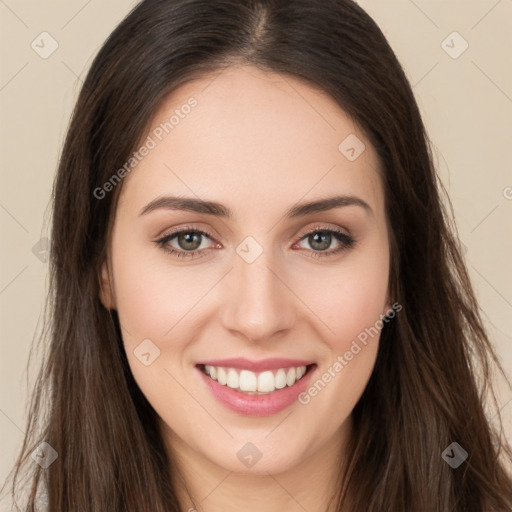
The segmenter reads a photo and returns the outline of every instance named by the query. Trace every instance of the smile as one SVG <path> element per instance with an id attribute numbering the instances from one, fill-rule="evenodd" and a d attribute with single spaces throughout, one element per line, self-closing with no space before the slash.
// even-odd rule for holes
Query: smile
<path id="1" fill-rule="evenodd" d="M 244 393 L 251 394 L 268 394 L 281 389 L 292 386 L 306 374 L 308 366 L 301 366 L 286 368 L 280 368 L 257 373 L 246 369 L 219 367 L 208 365 L 201 365 L 201 369 L 206 375 L 219 384 Z"/>
<path id="2" fill-rule="evenodd" d="M 250 359 L 239 357 L 237 358 L 203 360 L 195 364 L 196 370 L 207 391 L 223 406 L 239 414 L 253 416 L 266 416 L 278 413 L 293 405 L 297 400 L 298 395 L 306 389 L 316 373 L 317 364 L 311 360 L 282 358 L 272 358 L 261 360 Z"/>

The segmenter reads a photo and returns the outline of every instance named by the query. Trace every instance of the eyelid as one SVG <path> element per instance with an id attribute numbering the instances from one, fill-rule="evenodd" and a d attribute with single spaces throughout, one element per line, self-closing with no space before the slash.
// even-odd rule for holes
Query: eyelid
<path id="1" fill-rule="evenodd" d="M 302 242 L 308 236 L 313 233 L 322 232 L 333 233 L 340 246 L 337 248 L 323 251 L 305 250 L 311 253 L 315 257 L 326 257 L 333 256 L 352 247 L 358 241 L 350 234 L 344 232 L 340 227 L 330 227 L 325 224 L 318 223 L 304 230 L 301 235 L 298 235 L 298 241 L 294 242 L 293 247 Z M 193 251 L 188 251 L 174 248 L 170 249 L 165 246 L 170 240 L 181 233 L 197 233 L 208 238 L 219 245 L 212 234 L 208 231 L 191 225 L 177 227 L 176 228 L 166 232 L 159 237 L 155 242 L 161 248 L 168 253 L 179 258 L 186 258 L 191 259 L 203 256 L 213 248 L 197 249 Z M 341 237 L 336 236 L 337 233 Z"/>
<path id="2" fill-rule="evenodd" d="M 171 228 L 168 230 L 163 230 L 162 234 L 158 235 L 158 239 L 166 238 L 166 237 L 183 232 L 196 232 L 204 234 L 211 238 L 215 238 L 212 232 L 207 229 L 204 229 L 192 224 L 188 225 L 180 226 L 175 228 Z"/>
<path id="3" fill-rule="evenodd" d="M 338 226 L 330 226 L 325 223 L 320 222 L 313 225 L 304 230 L 299 231 L 299 235 L 297 235 L 301 241 L 306 235 L 312 234 L 311 233 L 320 231 L 324 231 L 331 232 L 329 231 L 337 232 L 346 236 L 353 237 L 348 230 L 344 230 Z"/>

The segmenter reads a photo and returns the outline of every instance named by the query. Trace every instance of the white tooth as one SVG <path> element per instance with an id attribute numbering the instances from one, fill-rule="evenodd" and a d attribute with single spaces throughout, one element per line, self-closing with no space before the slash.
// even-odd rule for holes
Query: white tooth
<path id="1" fill-rule="evenodd" d="M 283 369 L 279 369 L 276 374 L 275 379 L 275 388 L 277 389 L 281 389 L 285 387 L 286 385 L 286 374 L 284 370 Z"/>
<path id="2" fill-rule="evenodd" d="M 239 376 L 236 370 L 232 369 L 229 369 L 227 376 L 227 386 L 233 389 L 238 389 L 239 387 Z"/>
<path id="3" fill-rule="evenodd" d="M 301 378 L 305 374 L 306 370 L 306 366 L 301 366 L 296 369 L 296 378 L 297 380 Z"/>
<path id="4" fill-rule="evenodd" d="M 245 370 L 241 370 L 239 378 L 239 386 L 241 391 L 257 391 L 257 378 L 256 374 L 251 371 Z"/>
<path id="5" fill-rule="evenodd" d="M 290 368 L 287 375 L 286 380 L 286 382 L 288 386 L 292 386 L 295 382 L 296 378 L 295 380 L 296 375 L 295 368 Z"/>
<path id="6" fill-rule="evenodd" d="M 297 381 L 306 373 L 307 367 L 303 366 L 289 369 L 287 373 L 285 369 L 278 369 L 275 376 L 272 371 L 264 371 L 258 375 L 252 371 L 244 370 L 238 371 L 232 368 L 215 367 L 210 365 L 205 365 L 204 369 L 205 373 L 222 385 L 226 385 L 231 388 L 250 393 L 260 392 L 263 393 L 269 393 L 287 386 L 291 386 Z"/>
<path id="7" fill-rule="evenodd" d="M 218 369 L 217 367 L 217 380 L 221 385 L 225 385 L 227 381 L 227 377 L 226 372 L 224 369 L 224 368 L 219 367 Z"/>
<path id="8" fill-rule="evenodd" d="M 271 392 L 275 390 L 275 380 L 272 371 L 264 371 L 258 375 L 258 384 L 257 388 L 258 392 Z"/>

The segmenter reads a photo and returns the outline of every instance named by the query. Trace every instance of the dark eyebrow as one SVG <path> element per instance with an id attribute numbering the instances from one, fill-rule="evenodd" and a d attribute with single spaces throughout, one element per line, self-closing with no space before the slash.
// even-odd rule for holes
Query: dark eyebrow
<path id="1" fill-rule="evenodd" d="M 368 203 L 362 199 L 355 196 L 344 195 L 342 196 L 336 196 L 324 199 L 298 204 L 286 212 L 285 216 L 289 218 L 295 218 L 340 207 L 349 206 L 357 206 L 361 207 L 369 214 L 373 214 L 373 211 Z"/>
<path id="2" fill-rule="evenodd" d="M 227 207 L 220 203 L 193 198 L 170 196 L 163 196 L 153 200 L 149 203 L 141 210 L 140 215 L 145 215 L 157 209 L 165 209 L 189 211 L 206 214 L 229 219 L 234 217 L 233 212 Z M 374 214 L 368 203 L 357 196 L 343 195 L 302 203 L 294 206 L 286 212 L 284 216 L 288 218 L 295 218 L 340 207 L 349 206 L 360 206 L 369 214 Z"/>

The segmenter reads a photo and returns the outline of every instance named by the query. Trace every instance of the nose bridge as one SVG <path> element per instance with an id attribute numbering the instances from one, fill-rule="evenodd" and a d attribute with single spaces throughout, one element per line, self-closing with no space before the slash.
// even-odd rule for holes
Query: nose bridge
<path id="1" fill-rule="evenodd" d="M 284 284 L 286 280 L 279 267 L 270 249 L 264 250 L 252 261 L 244 256 L 256 248 L 249 246 L 249 251 L 244 254 L 244 245 L 240 244 L 238 250 L 239 254 L 234 255 L 234 268 L 230 275 L 229 295 L 223 305 L 225 309 L 223 317 L 225 328 L 237 331 L 253 341 L 263 340 L 271 337 L 275 333 L 290 328 L 295 317 L 293 295 Z"/>

